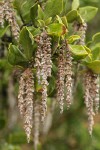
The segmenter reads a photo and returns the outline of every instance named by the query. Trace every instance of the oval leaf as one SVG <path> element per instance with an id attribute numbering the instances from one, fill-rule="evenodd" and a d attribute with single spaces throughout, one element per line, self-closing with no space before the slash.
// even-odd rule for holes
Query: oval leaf
<path id="1" fill-rule="evenodd" d="M 93 71 L 94 73 L 99 74 L 100 74 L 100 60 L 94 60 L 96 61 L 88 62 L 85 63 L 87 67 Z"/>
<path id="2" fill-rule="evenodd" d="M 73 55 L 76 59 L 81 59 L 85 58 L 88 54 L 88 53 L 82 45 L 70 45 L 70 49 Z"/>
<path id="3" fill-rule="evenodd" d="M 49 25 L 47 30 L 48 34 L 58 36 L 60 36 L 66 33 L 67 31 L 66 27 L 62 24 L 58 23 L 54 23 Z"/>
<path id="4" fill-rule="evenodd" d="M 90 6 L 85 6 L 87 7 L 83 7 L 79 8 L 79 12 L 83 19 L 87 22 L 94 18 L 98 10 L 98 8 Z"/>
<path id="5" fill-rule="evenodd" d="M 62 12 L 63 8 L 63 0 L 48 0 L 45 7 L 44 12 L 46 20 L 47 19 L 50 17 L 55 17 L 55 16 L 60 14 Z"/>
<path id="6" fill-rule="evenodd" d="M 23 49 L 23 53 L 24 53 L 28 60 L 30 60 L 33 54 L 34 48 L 33 46 L 34 42 L 34 38 L 30 31 L 29 31 L 27 27 L 24 27 L 21 31 L 20 33 L 20 37 L 19 41 Z"/>
<path id="7" fill-rule="evenodd" d="M 8 58 L 8 62 L 12 65 L 24 65 L 27 61 L 26 57 L 25 56 L 19 49 L 17 49 L 19 48 L 14 45 L 10 44 L 9 47 Z"/>

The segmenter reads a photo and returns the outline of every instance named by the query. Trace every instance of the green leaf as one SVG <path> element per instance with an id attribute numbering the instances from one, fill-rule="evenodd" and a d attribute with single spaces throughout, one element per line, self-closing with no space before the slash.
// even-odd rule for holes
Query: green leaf
<path id="1" fill-rule="evenodd" d="M 30 16 L 33 23 L 35 25 L 38 14 L 38 4 L 36 2 L 32 7 L 30 11 Z"/>
<path id="2" fill-rule="evenodd" d="M 100 32 L 96 33 L 94 36 L 93 34 L 92 40 L 95 44 L 96 43 L 100 42 Z"/>
<path id="3" fill-rule="evenodd" d="M 14 45 L 10 44 L 9 47 L 8 58 L 8 62 L 12 65 L 24 65 L 25 62 L 27 62 L 27 60 L 25 56 L 19 49 L 17 49 L 19 48 Z"/>
<path id="4" fill-rule="evenodd" d="M 67 27 L 68 27 L 68 23 L 67 18 L 68 17 L 65 16 L 61 17 L 63 24 Z"/>
<path id="5" fill-rule="evenodd" d="M 76 19 L 78 15 L 78 14 L 77 10 L 72 10 L 68 12 L 66 16 L 67 17 L 67 21 L 70 23 L 72 23 L 75 19 L 76 21 Z"/>
<path id="6" fill-rule="evenodd" d="M 95 60 L 100 60 L 100 47 L 97 47 L 93 49 L 92 52 L 92 59 Z"/>
<path id="7" fill-rule="evenodd" d="M 36 21 L 38 22 L 37 26 L 42 28 L 45 27 L 45 22 L 43 20 L 39 19 Z"/>
<path id="8" fill-rule="evenodd" d="M 87 7 L 83 7 L 79 8 L 79 12 L 83 19 L 87 22 L 94 18 L 94 17 L 96 14 L 98 10 L 98 8 L 90 6 L 85 6 Z"/>
<path id="9" fill-rule="evenodd" d="M 79 23 L 83 23 L 83 20 L 81 16 L 78 12 L 77 10 L 72 10 L 68 12 L 66 16 L 69 23 L 72 23 L 74 21 L 78 21 Z"/>
<path id="10" fill-rule="evenodd" d="M 85 65 L 95 73 L 100 74 L 100 60 L 94 60 L 96 61 L 89 62 L 85 62 Z"/>
<path id="11" fill-rule="evenodd" d="M 84 46 L 80 45 L 70 45 L 70 49 L 74 57 L 74 58 L 78 59 L 82 59 L 85 58 L 88 54 L 89 53 L 85 50 Z"/>
<path id="12" fill-rule="evenodd" d="M 48 34 L 58 36 L 60 36 L 66 33 L 67 32 L 66 28 L 63 24 L 57 23 L 52 23 L 54 24 L 50 24 L 47 29 Z"/>
<path id="13" fill-rule="evenodd" d="M 9 25 L 3 28 L 0 27 L 0 39 L 3 35 L 4 37 L 4 35 L 8 29 L 9 27 Z"/>
<path id="14" fill-rule="evenodd" d="M 29 31 L 30 31 L 33 36 L 34 37 L 40 34 L 41 32 L 40 28 L 36 28 L 32 26 L 31 27 L 27 27 Z"/>
<path id="15" fill-rule="evenodd" d="M 15 0 L 14 2 L 14 6 L 17 10 L 20 15 L 22 16 L 23 20 L 27 23 L 29 23 L 30 19 L 30 11 L 31 7 L 35 4 L 35 0 Z"/>
<path id="16" fill-rule="evenodd" d="M 29 31 L 27 27 L 24 27 L 21 31 L 20 33 L 20 37 L 19 41 L 23 49 L 23 53 L 24 53 L 28 60 L 30 60 L 33 54 L 34 49 L 33 44 L 34 46 L 34 38 L 30 31 Z"/>
<path id="17" fill-rule="evenodd" d="M 49 17 L 49 18 L 45 20 L 45 24 L 46 26 L 50 24 L 52 21 L 52 17 Z"/>
<path id="18" fill-rule="evenodd" d="M 41 7 L 40 6 L 39 4 L 38 7 L 38 19 L 39 19 L 43 20 L 44 18 L 44 13 Z"/>
<path id="19" fill-rule="evenodd" d="M 48 0 L 45 7 L 44 11 L 45 17 L 46 19 L 50 17 L 55 17 L 55 16 L 60 14 L 62 12 L 63 8 L 63 0 Z"/>
<path id="20" fill-rule="evenodd" d="M 79 5 L 79 0 L 73 0 L 72 5 L 72 10 L 77 9 L 78 9 Z"/>
<path id="21" fill-rule="evenodd" d="M 78 35 L 73 35 L 69 37 L 68 40 L 69 45 L 70 44 L 74 42 L 79 39 L 80 39 L 80 36 Z"/>

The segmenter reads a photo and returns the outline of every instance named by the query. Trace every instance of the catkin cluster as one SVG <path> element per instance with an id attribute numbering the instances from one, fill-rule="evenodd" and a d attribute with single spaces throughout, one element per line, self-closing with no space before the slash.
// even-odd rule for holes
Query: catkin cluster
<path id="1" fill-rule="evenodd" d="M 15 16 L 15 12 L 12 6 L 12 4 L 10 0 L 6 1 L 8 0 L 4 0 L 4 2 L 0 2 L 0 24 L 3 28 L 4 22 L 4 17 L 6 21 L 7 20 L 11 27 L 12 34 L 17 41 L 19 37 L 19 33 L 20 29 L 17 23 Z"/>
<path id="2" fill-rule="evenodd" d="M 3 27 L 4 25 L 4 8 L 3 5 L 4 7 L 4 2 L 0 2 L 0 26 Z"/>
<path id="3" fill-rule="evenodd" d="M 62 113 L 63 111 L 64 97 L 64 89 L 65 85 L 64 87 L 65 83 L 64 85 L 65 75 L 65 49 L 63 49 L 63 46 L 60 50 L 58 58 L 58 68 L 57 83 L 57 100 L 59 104 L 60 108 L 60 112 Z"/>
<path id="4" fill-rule="evenodd" d="M 36 74 L 38 82 L 38 83 L 42 85 L 42 93 L 41 91 L 42 95 L 41 110 L 41 121 L 43 122 L 45 118 L 47 109 L 47 89 L 48 83 L 47 78 L 51 76 L 52 63 L 51 56 L 51 44 L 50 39 L 51 41 L 50 36 L 49 38 L 46 32 L 47 31 L 43 31 L 40 36 L 37 37 L 36 40 L 38 46 L 36 54 L 35 63 L 36 70 Z"/>
<path id="5" fill-rule="evenodd" d="M 85 73 L 85 79 L 84 77 L 85 81 L 85 102 L 87 110 L 88 118 L 88 122 L 89 122 L 88 124 L 89 134 L 92 135 L 93 126 L 94 124 L 94 120 L 93 118 L 95 114 L 96 113 L 98 112 L 99 104 L 99 86 L 98 86 L 99 84 L 98 79 L 98 75 L 95 74 L 89 70 Z"/>
<path id="6" fill-rule="evenodd" d="M 19 88 L 18 101 L 18 105 L 20 112 L 21 115 L 23 119 L 25 132 L 26 132 L 28 143 L 30 140 L 30 136 L 32 127 L 32 123 L 33 109 L 33 102 L 34 86 L 34 80 L 32 70 L 29 68 L 25 70 L 22 74 L 19 81 Z"/>
<path id="7" fill-rule="evenodd" d="M 64 88 L 65 90 L 66 96 L 67 108 L 69 108 L 72 102 L 72 59 L 70 49 L 66 41 L 63 41 L 63 43 L 59 53 L 58 60 L 58 70 L 57 85 L 57 99 L 59 103 L 60 107 L 61 113 L 63 112 L 63 108 L 64 94 Z"/>
<path id="8" fill-rule="evenodd" d="M 39 143 L 39 139 L 40 125 L 40 106 L 38 102 L 35 102 L 34 107 L 34 118 L 33 119 L 34 129 L 33 136 L 34 134 L 33 140 L 34 138 L 34 150 L 37 150 L 37 147 Z"/>

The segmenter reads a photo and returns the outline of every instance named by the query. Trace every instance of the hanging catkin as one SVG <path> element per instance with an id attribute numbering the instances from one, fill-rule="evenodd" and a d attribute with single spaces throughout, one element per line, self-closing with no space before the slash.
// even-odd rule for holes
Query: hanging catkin
<path id="1" fill-rule="evenodd" d="M 85 74 L 85 82 L 84 80 L 85 84 L 85 102 L 87 110 L 88 118 L 88 126 L 89 134 L 92 135 L 92 133 L 94 122 L 93 116 L 95 115 L 93 108 L 93 97 L 92 86 L 91 88 L 92 84 L 91 85 L 92 81 L 92 72 L 91 71 L 87 71 Z"/>
<path id="2" fill-rule="evenodd" d="M 33 135 L 34 133 L 34 140 L 33 138 L 34 142 L 34 150 L 38 150 L 37 149 L 39 142 L 39 135 L 40 121 L 40 107 L 38 103 L 36 102 L 35 101 L 34 108 L 34 122 L 33 120 L 34 126 L 34 130 Z"/>
<path id="3" fill-rule="evenodd" d="M 43 31 L 40 36 L 37 37 L 36 40 L 38 46 L 36 54 L 35 65 L 37 72 L 36 71 L 37 78 L 40 83 L 42 86 L 42 95 L 41 110 L 41 121 L 43 122 L 45 118 L 47 109 L 47 89 L 48 83 L 47 79 L 50 75 L 51 76 L 52 61 L 51 58 L 51 43 L 50 39 L 51 41 L 50 36 L 49 38 L 46 32 L 47 31 Z"/>
<path id="4" fill-rule="evenodd" d="M 7 1 L 7 0 L 4 1 L 4 7 L 3 5 L 4 11 L 4 15 L 6 20 L 7 20 L 11 27 L 12 34 L 17 41 L 19 37 L 19 33 L 20 29 L 17 23 L 15 16 L 16 16 L 15 13 L 14 9 L 13 8 L 10 0 Z"/>
<path id="5" fill-rule="evenodd" d="M 3 27 L 4 25 L 4 2 L 0 2 L 0 27 Z"/>
<path id="6" fill-rule="evenodd" d="M 59 104 L 60 108 L 60 113 L 64 112 L 63 111 L 64 99 L 64 86 L 65 72 L 65 49 L 64 48 L 66 47 L 62 46 L 62 48 L 60 50 L 58 58 L 58 68 L 57 83 L 57 100 Z"/>
<path id="7" fill-rule="evenodd" d="M 18 106 L 20 111 L 20 113 L 23 118 L 24 123 L 24 127 L 27 137 L 28 142 L 30 141 L 30 137 L 32 125 L 32 121 L 33 109 L 33 100 L 34 86 L 34 82 L 32 70 L 29 68 L 25 70 L 22 75 L 19 82 L 20 85 L 19 86 L 18 102 Z"/>
<path id="8" fill-rule="evenodd" d="M 93 99 L 94 103 L 95 112 L 98 113 L 99 105 L 99 76 L 97 74 L 93 73 L 91 73 L 91 93 L 92 91 L 91 95 L 92 99 Z"/>
<path id="9" fill-rule="evenodd" d="M 68 44 L 66 43 L 68 42 L 65 43 L 66 55 L 65 70 L 65 85 L 67 92 L 66 91 L 66 96 L 67 108 L 69 108 L 72 102 L 72 88 L 73 84 L 72 75 L 73 74 L 72 69 L 72 59 L 70 49 Z"/>

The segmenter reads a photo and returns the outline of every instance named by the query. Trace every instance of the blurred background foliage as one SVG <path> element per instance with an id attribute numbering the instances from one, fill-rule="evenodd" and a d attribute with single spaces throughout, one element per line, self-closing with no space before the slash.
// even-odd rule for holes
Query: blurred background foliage
<path id="1" fill-rule="evenodd" d="M 46 150 L 96 150 L 100 150 L 100 114 L 96 115 L 95 119 L 95 123 L 92 137 L 89 136 L 87 126 L 87 119 L 86 110 L 83 97 L 83 93 L 81 81 L 78 84 L 76 92 L 74 99 L 74 102 L 70 109 L 71 110 L 66 110 L 66 106 L 62 115 L 59 114 L 59 111 L 57 107 L 53 113 L 52 124 L 48 133 L 41 134 L 40 137 L 40 144 L 39 149 Z M 12 71 L 12 67 L 8 64 L 4 58 L 4 54 L 0 52 L 0 57 L 4 59 L 3 60 L 0 64 L 0 150 L 33 150 L 33 141 L 30 142 L 30 144 L 26 144 L 26 136 L 23 129 L 21 120 L 19 116 L 19 112 L 17 109 L 17 92 L 18 86 L 16 80 L 14 77 L 16 70 Z M 80 0 L 80 6 L 94 6 L 99 8 L 98 13 L 95 18 L 88 23 L 87 36 L 87 41 L 90 40 L 92 35 L 100 31 L 100 0 Z M 71 8 L 71 6 L 72 0 L 65 0 L 68 1 L 67 4 L 68 12 Z M 9 42 L 9 39 L 6 39 L 6 42 Z M 2 44 L 1 47 L 3 46 Z M 13 76 L 13 81 L 12 79 Z"/>

